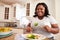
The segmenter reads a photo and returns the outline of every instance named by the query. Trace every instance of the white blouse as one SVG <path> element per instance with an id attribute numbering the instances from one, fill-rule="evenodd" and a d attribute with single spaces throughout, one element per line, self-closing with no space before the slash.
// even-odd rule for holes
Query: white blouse
<path id="1" fill-rule="evenodd" d="M 35 17 L 29 20 L 30 22 L 28 23 L 31 23 L 31 27 L 33 28 L 33 33 L 36 33 L 41 34 L 49 38 L 53 36 L 52 33 L 47 32 L 43 27 L 46 25 L 49 25 L 47 26 L 51 27 L 51 24 L 56 24 L 57 23 L 55 19 L 51 16 L 47 16 L 49 17 L 45 17 L 41 20 L 37 18 L 39 17 Z M 36 23 L 36 27 L 35 25 Z"/>

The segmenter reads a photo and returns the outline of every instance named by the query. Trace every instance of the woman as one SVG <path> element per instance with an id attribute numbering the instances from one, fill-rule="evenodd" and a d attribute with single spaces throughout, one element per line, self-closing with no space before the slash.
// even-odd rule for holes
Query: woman
<path id="1" fill-rule="evenodd" d="M 27 32 L 31 32 L 40 34 L 44 35 L 51 40 L 54 40 L 53 37 L 52 33 L 53 34 L 57 34 L 59 31 L 58 25 L 56 21 L 49 13 L 47 5 L 44 3 L 38 3 L 36 6 L 35 11 L 35 15 L 33 16 L 34 18 L 30 20 L 32 22 L 29 22 L 28 27 L 26 29 Z"/>

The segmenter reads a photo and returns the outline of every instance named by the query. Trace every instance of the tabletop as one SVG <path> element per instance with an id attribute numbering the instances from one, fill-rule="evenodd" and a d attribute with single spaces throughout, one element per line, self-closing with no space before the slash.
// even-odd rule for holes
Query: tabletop
<path id="1" fill-rule="evenodd" d="M 15 40 L 16 34 L 23 34 L 23 29 L 14 29 L 13 27 L 13 34 L 10 36 L 2 38 L 0 38 L 0 40 Z M 47 38 L 45 39 L 43 40 L 50 40 Z"/>

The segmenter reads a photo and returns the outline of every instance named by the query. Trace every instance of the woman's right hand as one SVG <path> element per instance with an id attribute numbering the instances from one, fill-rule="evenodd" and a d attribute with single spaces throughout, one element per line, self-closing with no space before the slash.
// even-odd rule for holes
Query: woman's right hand
<path id="1" fill-rule="evenodd" d="M 30 32 L 28 33 L 32 32 L 32 28 L 31 27 L 27 27 L 26 30 L 26 32 Z"/>

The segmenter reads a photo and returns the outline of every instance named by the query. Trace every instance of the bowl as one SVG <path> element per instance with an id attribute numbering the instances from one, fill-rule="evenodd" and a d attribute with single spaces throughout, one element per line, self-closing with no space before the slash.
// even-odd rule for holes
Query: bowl
<path id="1" fill-rule="evenodd" d="M 0 35 L 6 35 L 12 33 L 12 32 L 11 28 L 5 27 L 0 27 Z"/>
<path id="2" fill-rule="evenodd" d="M 11 32 L 13 31 L 9 31 L 7 32 L 0 32 L 0 35 L 5 35 L 13 33 Z"/>

